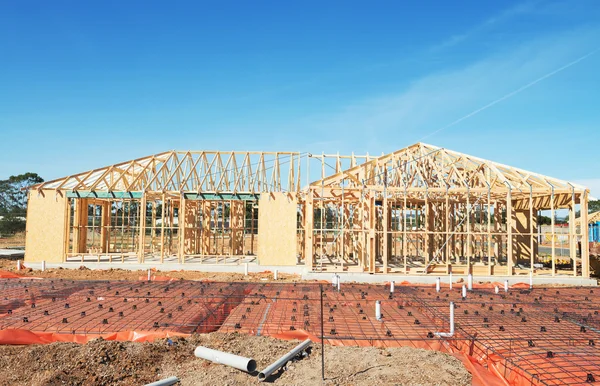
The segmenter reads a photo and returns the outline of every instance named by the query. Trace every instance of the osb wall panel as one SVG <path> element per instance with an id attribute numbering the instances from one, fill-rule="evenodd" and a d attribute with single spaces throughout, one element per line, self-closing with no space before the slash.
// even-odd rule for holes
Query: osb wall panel
<path id="1" fill-rule="evenodd" d="M 262 193 L 259 202 L 259 213 L 258 226 L 259 232 L 258 253 L 258 257 L 260 265 L 296 265 L 297 261 L 296 255 L 297 227 L 297 200 L 284 193 Z"/>
<path id="2" fill-rule="evenodd" d="M 30 192 L 28 199 L 27 221 L 26 228 L 26 245 L 25 262 L 40 262 L 44 260 L 48 262 L 62 262 L 65 253 L 66 211 L 66 201 L 65 197 L 48 192 L 38 195 L 38 192 Z"/>

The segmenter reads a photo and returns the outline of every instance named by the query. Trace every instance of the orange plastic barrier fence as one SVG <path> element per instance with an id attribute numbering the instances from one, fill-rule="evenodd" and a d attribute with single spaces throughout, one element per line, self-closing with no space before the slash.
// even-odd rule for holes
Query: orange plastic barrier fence
<path id="1" fill-rule="evenodd" d="M 173 337 L 186 337 L 190 335 L 188 334 L 169 332 L 128 331 L 104 334 L 65 334 L 45 332 L 34 332 L 29 330 L 17 329 L 0 330 L 0 344 L 7 345 L 47 344 L 57 342 L 70 342 L 82 344 L 86 343 L 94 339 L 101 338 L 105 340 L 117 341 L 150 342 L 159 339 Z"/>
<path id="2" fill-rule="evenodd" d="M 36 279 L 41 279 L 43 278 L 28 276 L 21 275 L 8 271 L 0 270 L 0 279 L 31 279 L 38 280 Z"/>

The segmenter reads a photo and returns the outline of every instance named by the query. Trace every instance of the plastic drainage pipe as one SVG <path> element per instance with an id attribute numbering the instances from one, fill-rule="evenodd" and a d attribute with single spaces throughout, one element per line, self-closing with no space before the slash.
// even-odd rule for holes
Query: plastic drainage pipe
<path id="1" fill-rule="evenodd" d="M 308 348 L 312 343 L 309 338 L 298 345 L 286 354 L 280 358 L 275 362 L 260 372 L 259 371 L 258 378 L 260 382 L 264 381 L 274 372 L 285 365 L 289 361 Z"/>
<path id="2" fill-rule="evenodd" d="M 505 292 L 508 292 L 509 288 L 508 280 L 505 280 L 504 284 L 504 288 Z"/>
<path id="3" fill-rule="evenodd" d="M 17 270 L 21 270 L 21 261 L 19 260 L 17 260 Z"/>
<path id="4" fill-rule="evenodd" d="M 278 270 L 274 270 L 274 280 L 278 280 Z"/>
<path id="5" fill-rule="evenodd" d="M 450 331 L 445 333 L 440 332 L 436 332 L 435 335 L 439 337 L 451 337 L 453 336 L 455 331 L 454 316 L 454 303 L 450 301 Z"/>
<path id="6" fill-rule="evenodd" d="M 465 285 L 463 285 L 462 288 L 462 297 L 465 298 L 466 298 L 467 294 L 467 289 Z"/>
<path id="7" fill-rule="evenodd" d="M 440 292 L 441 280 L 439 277 L 436 280 L 436 292 Z"/>
<path id="8" fill-rule="evenodd" d="M 150 281 L 151 281 L 151 269 L 148 269 L 147 274 L 147 280 Z"/>
<path id="9" fill-rule="evenodd" d="M 394 293 L 395 289 L 395 282 L 393 281 L 391 281 L 390 286 L 390 293 Z"/>
<path id="10" fill-rule="evenodd" d="M 44 259 L 42 262 L 42 267 L 41 269 L 43 273 L 46 269 L 46 263 Z"/>
<path id="11" fill-rule="evenodd" d="M 254 359 L 248 358 L 212 349 L 202 346 L 198 346 L 194 352 L 194 356 L 217 363 L 227 365 L 246 372 L 251 373 L 256 370 L 256 362 Z"/>
<path id="12" fill-rule="evenodd" d="M 337 284 L 337 291 L 340 292 L 341 286 L 341 281 L 339 276 L 338 275 Z"/>
<path id="13" fill-rule="evenodd" d="M 449 275 L 449 289 L 452 290 L 453 288 L 453 283 L 452 272 L 450 272 Z"/>
<path id="14" fill-rule="evenodd" d="M 173 377 L 166 378 L 158 381 L 147 384 L 146 386 L 168 386 L 173 385 L 179 382 L 180 381 L 178 377 L 173 376 Z"/>
<path id="15" fill-rule="evenodd" d="M 495 289 L 495 294 L 498 294 L 499 292 L 499 287 L 497 286 L 495 286 L 494 291 Z"/>
<path id="16" fill-rule="evenodd" d="M 248 265 L 247 261 L 244 265 L 244 275 L 247 276 L 248 276 Z"/>
<path id="17" fill-rule="evenodd" d="M 376 302 L 375 315 L 377 320 L 381 320 L 381 303 L 378 299 Z"/>
<path id="18" fill-rule="evenodd" d="M 473 279 L 472 274 L 469 273 L 468 276 L 468 290 L 471 291 L 473 290 Z"/>
<path id="19" fill-rule="evenodd" d="M 332 285 L 334 288 L 337 284 L 337 278 L 338 280 L 337 274 L 333 274 L 332 281 Z"/>

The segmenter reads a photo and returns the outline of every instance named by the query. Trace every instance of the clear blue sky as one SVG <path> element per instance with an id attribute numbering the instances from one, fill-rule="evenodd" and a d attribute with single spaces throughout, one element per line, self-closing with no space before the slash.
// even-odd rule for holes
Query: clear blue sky
<path id="1" fill-rule="evenodd" d="M 148 1 L 18 1 L 0 0 L 0 179 L 30 170 L 50 179 L 170 149 L 268 150 L 380 154 L 406 147 L 443 126 L 600 47 L 600 0 L 496 1 Z M 591 186 L 593 195 L 600 196 L 600 52 L 538 84 L 424 140 L 429 143 Z"/>

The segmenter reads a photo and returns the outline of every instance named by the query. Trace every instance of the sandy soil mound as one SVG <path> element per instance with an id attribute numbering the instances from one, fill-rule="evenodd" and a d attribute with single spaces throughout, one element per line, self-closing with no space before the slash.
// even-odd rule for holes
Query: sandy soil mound
<path id="1" fill-rule="evenodd" d="M 179 338 L 158 340 L 152 343 L 114 342 L 98 339 L 84 345 L 68 343 L 57 343 L 46 345 L 16 346 L 0 346 L 0 384 L 37 386 L 56 385 L 141 385 L 174 375 L 181 379 L 181 385 L 243 385 L 258 384 L 257 377 L 194 357 L 193 351 L 196 346 L 200 345 L 254 358 L 257 362 L 259 370 L 264 368 L 296 345 L 298 341 L 284 341 L 271 338 L 245 335 L 212 333 L 192 336 L 186 339 Z M 439 352 L 408 348 L 387 349 L 325 346 L 327 385 L 387 385 L 391 384 L 414 385 L 471 385 L 471 377 L 460 361 L 453 357 Z M 273 376 L 268 381 L 282 385 L 308 385 L 321 384 L 321 363 L 320 346 L 316 345 L 309 358 L 289 364 L 287 370 Z"/>

